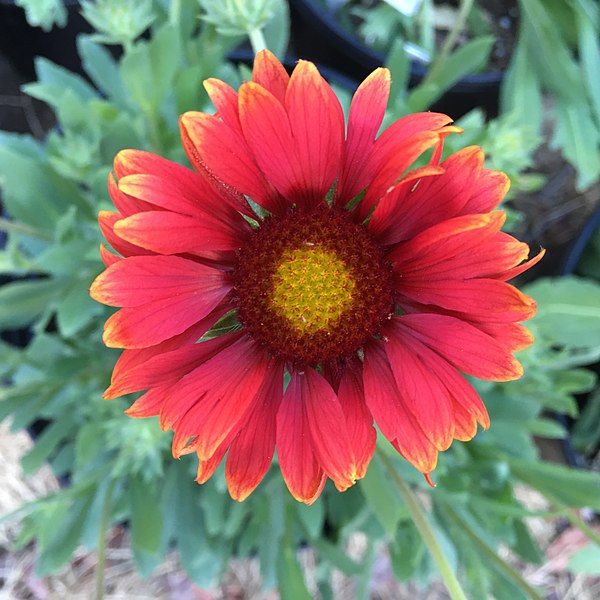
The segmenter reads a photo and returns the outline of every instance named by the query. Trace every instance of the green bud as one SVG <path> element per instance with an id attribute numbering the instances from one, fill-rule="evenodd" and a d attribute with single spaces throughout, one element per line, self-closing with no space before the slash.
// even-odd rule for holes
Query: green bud
<path id="1" fill-rule="evenodd" d="M 262 29 L 273 16 L 277 7 L 277 0 L 198 0 L 203 11 L 202 19 L 215 26 L 218 33 L 228 36 L 238 36 Z"/>

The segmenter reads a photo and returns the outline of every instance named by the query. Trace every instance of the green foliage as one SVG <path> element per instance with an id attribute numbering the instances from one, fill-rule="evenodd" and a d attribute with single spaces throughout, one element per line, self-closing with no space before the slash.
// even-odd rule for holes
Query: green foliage
<path id="1" fill-rule="evenodd" d="M 64 27 L 67 21 L 67 12 L 62 0 L 16 0 L 15 4 L 23 8 L 25 11 L 27 22 L 33 27 L 40 27 L 46 32 L 51 30 L 53 26 Z"/>
<path id="2" fill-rule="evenodd" d="M 94 36 L 94 40 L 107 44 L 119 44 L 128 46 L 144 32 L 152 24 L 155 19 L 151 0 L 87 0 L 82 3 L 82 14 L 98 33 Z"/>
<path id="3" fill-rule="evenodd" d="M 281 3 L 279 0 L 198 0 L 203 12 L 203 19 L 212 24 L 221 35 L 230 36 L 239 36 L 247 34 L 252 31 L 261 30 L 273 18 Z"/>
<path id="4" fill-rule="evenodd" d="M 600 175 L 600 94 L 598 74 L 600 66 L 600 46 L 597 41 L 600 28 L 600 12 L 597 4 L 589 0 L 562 0 L 553 5 L 555 11 L 540 0 L 520 0 L 520 8 L 523 16 L 517 47 L 507 74 L 503 92 L 505 110 L 511 110 L 518 113 L 522 122 L 536 124 L 538 131 L 541 126 L 541 93 L 545 92 L 552 96 L 554 107 L 552 112 L 555 122 L 553 143 L 576 168 L 578 173 L 577 184 L 582 190 L 594 183 Z M 572 41 L 570 23 L 576 23 L 576 45 Z M 532 108 L 537 118 L 532 122 Z"/>
<path id="5" fill-rule="evenodd" d="M 132 398 L 106 402 L 101 397 L 118 354 L 101 344 L 101 325 L 109 311 L 88 298 L 88 285 L 101 270 L 96 212 L 109 206 L 105 183 L 115 152 L 126 146 L 154 150 L 174 160 L 185 161 L 177 133 L 177 114 L 188 109 L 208 110 L 208 101 L 200 80 L 217 75 L 237 87 L 243 74 L 224 58 L 234 40 L 221 37 L 234 30 L 211 11 L 239 8 L 234 2 L 212 3 L 201 20 L 197 2 L 116 3 L 107 1 L 85 4 L 84 12 L 99 34 L 79 37 L 78 47 L 89 81 L 43 59 L 36 61 L 38 81 L 25 87 L 28 93 L 52 106 L 61 125 L 41 144 L 29 136 L 0 133 L 0 183 L 4 204 L 12 219 L 7 247 L 0 252 L 0 270 L 21 278 L 0 288 L 0 328 L 7 329 L 31 325 L 32 341 L 23 349 L 0 343 L 0 419 L 10 416 L 13 429 L 22 429 L 43 418 L 50 422 L 22 463 L 31 475 L 47 460 L 57 475 L 70 475 L 70 486 L 17 512 L 23 523 L 18 543 L 38 542 L 40 575 L 59 569 L 79 546 L 94 550 L 104 532 L 104 514 L 110 524 L 129 522 L 135 559 L 142 574 L 150 573 L 174 546 L 191 579 L 201 586 L 213 585 L 232 557 L 258 556 L 265 586 L 278 586 L 284 598 L 311 597 L 296 556 L 303 541 L 315 549 L 319 562 L 315 584 L 327 598 L 333 569 L 355 578 L 357 599 L 367 597 L 371 571 L 379 544 L 388 544 L 396 577 L 426 584 L 435 574 L 434 564 L 379 456 L 374 459 L 365 479 L 342 495 L 328 484 L 322 497 L 310 508 L 291 499 L 276 468 L 269 472 L 258 490 L 242 505 L 229 500 L 221 468 L 205 486 L 195 484 L 193 459 L 171 460 L 168 437 L 154 421 L 129 420 L 122 413 Z M 547 495 L 556 510 L 587 505 L 597 507 L 599 477 L 541 462 L 531 435 L 562 437 L 565 430 L 548 419 L 545 410 L 577 416 L 574 395 L 594 388 L 595 375 L 582 367 L 600 356 L 600 287 L 591 281 L 575 277 L 540 281 L 525 290 L 537 299 L 541 311 L 532 324 L 539 341 L 521 355 L 527 375 L 509 384 L 476 384 L 490 411 L 493 427 L 468 444 L 455 443 L 440 459 L 435 491 L 384 441 L 379 448 L 431 508 L 431 524 L 447 556 L 474 597 L 527 597 L 527 588 L 493 557 L 501 544 L 529 562 L 538 562 L 541 555 L 525 524 L 531 514 L 516 497 L 513 487 L 523 481 Z M 465 135 L 449 141 L 450 149 L 480 142 L 489 153 L 492 166 L 506 170 L 521 186 L 532 185 L 522 174 L 537 143 L 537 131 L 512 112 L 487 125 L 480 110 L 464 117 Z M 419 88 L 407 94 L 408 60 L 399 43 L 389 56 L 395 82 L 388 121 L 419 105 L 424 107 L 466 72 L 480 64 L 490 42 L 484 36 L 448 57 L 447 69 L 430 76 Z M 269 46 L 282 52 L 287 42 L 285 3 L 238 4 L 267 11 L 271 21 L 251 21 L 252 26 L 263 27 Z M 361 531 L 367 541 L 364 556 L 352 560 L 346 553 L 348 537 Z M 123 57 L 117 62 L 103 44 L 123 44 Z M 586 556 L 572 568 L 585 570 Z M 135 41 L 150 26 L 150 38 Z M 587 428 L 581 427 L 580 438 L 589 441 Z M 126 11 L 127 19 L 117 19 L 118 11 Z M 234 35 L 248 31 L 248 21 Z M 533 87 L 519 97 L 537 93 Z"/>

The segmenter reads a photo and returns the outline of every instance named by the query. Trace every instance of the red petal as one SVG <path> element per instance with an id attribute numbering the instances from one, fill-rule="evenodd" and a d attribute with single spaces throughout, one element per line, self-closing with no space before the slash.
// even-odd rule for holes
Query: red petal
<path id="1" fill-rule="evenodd" d="M 444 268 L 447 262 L 458 255 L 464 255 L 471 252 L 499 231 L 505 220 L 505 213 L 499 211 L 492 213 L 461 216 L 441 222 L 427 229 L 408 241 L 398 244 L 390 254 L 390 258 L 394 264 L 394 271 L 399 274 L 402 278 L 413 272 L 420 272 L 425 273 L 430 269 L 437 266 Z"/>
<path id="2" fill-rule="evenodd" d="M 510 353 L 509 349 L 503 347 L 493 338 L 469 323 L 451 316 L 431 314 L 407 314 L 393 319 L 390 327 L 403 328 L 406 333 L 415 337 L 447 360 L 461 371 L 482 379 L 497 381 L 505 381 L 517 379 L 523 375 L 523 367 Z"/>
<path id="3" fill-rule="evenodd" d="M 157 416 L 159 415 L 163 404 L 172 387 L 169 385 L 158 387 L 150 390 L 138 398 L 125 412 L 129 417 L 136 418 L 144 418 Z"/>
<path id="4" fill-rule="evenodd" d="M 107 249 L 105 245 L 101 243 L 100 246 L 100 253 L 101 259 L 106 268 L 113 264 L 123 259 L 122 258 L 112 253 Z"/>
<path id="5" fill-rule="evenodd" d="M 201 460 L 205 460 L 211 457 L 219 446 L 244 415 L 254 399 L 268 371 L 272 366 L 257 345 L 247 337 L 243 337 L 186 376 L 175 386 L 161 413 L 161 425 L 167 427 L 172 427 L 175 432 L 173 443 L 173 455 L 178 456 L 190 437 L 197 436 L 196 449 Z"/>
<path id="6" fill-rule="evenodd" d="M 366 174 L 371 182 L 364 198 L 358 207 L 361 218 L 365 218 L 371 209 L 377 202 L 397 181 L 406 169 L 426 150 L 438 142 L 440 134 L 436 131 L 452 120 L 445 115 L 434 113 L 418 113 L 400 119 L 385 130 L 376 141 L 368 162 L 365 168 Z"/>
<path id="7" fill-rule="evenodd" d="M 325 480 L 325 476 L 314 454 L 307 416 L 301 390 L 302 386 L 301 382 L 297 377 L 292 379 L 286 391 L 277 414 L 276 446 L 280 466 L 283 477 L 290 492 L 294 498 L 307 504 L 312 504 L 320 494 Z"/>
<path id="8" fill-rule="evenodd" d="M 128 196 L 118 189 L 118 184 L 111 172 L 109 173 L 108 180 L 108 188 L 109 194 L 113 202 L 119 213 L 124 216 L 128 216 L 137 212 L 151 210 L 156 208 L 152 205 L 137 199 Z"/>
<path id="9" fill-rule="evenodd" d="M 244 223 L 243 217 L 225 203 L 203 183 L 201 177 L 192 171 L 179 166 L 182 170 L 174 173 L 168 178 L 157 176 L 153 174 L 135 174 L 124 177 L 119 180 L 119 189 L 130 196 L 143 200 L 148 203 L 174 212 L 199 218 L 212 217 L 212 221 L 218 220 L 230 226 L 241 230 Z"/>
<path id="10" fill-rule="evenodd" d="M 287 72 L 275 55 L 268 50 L 264 50 L 257 53 L 254 60 L 252 79 L 268 91 L 283 104 L 285 101 L 286 90 L 290 79 Z"/>
<path id="11" fill-rule="evenodd" d="M 390 326 L 385 333 L 389 336 L 386 343 L 385 348 L 398 390 L 404 402 L 415 417 L 423 431 L 438 450 L 446 450 L 452 442 L 454 429 L 452 406 L 452 401 L 443 382 L 436 374 L 432 367 L 432 361 L 427 353 L 428 348 L 416 343 L 410 344 L 409 334 Z"/>
<path id="12" fill-rule="evenodd" d="M 213 310 L 208 316 L 193 325 L 188 329 L 182 333 L 166 340 L 154 346 L 148 348 L 124 350 L 121 354 L 114 367 L 111 379 L 111 387 L 105 393 L 104 397 L 108 399 L 116 397 L 111 391 L 122 386 L 123 379 L 128 377 L 129 372 L 158 354 L 172 351 L 184 345 L 192 344 L 198 341 L 229 309 L 227 306 L 222 305 Z"/>
<path id="13" fill-rule="evenodd" d="M 508 349 L 512 352 L 516 352 L 525 349 L 533 344 L 534 338 L 530 331 L 524 326 L 518 323 L 502 323 L 474 322 L 473 324 L 480 329 L 497 340 L 500 344 Z"/>
<path id="14" fill-rule="evenodd" d="M 103 235 L 112 248 L 120 254 L 126 257 L 130 256 L 149 255 L 155 254 L 153 252 L 139 247 L 126 241 L 121 239 L 114 231 L 114 227 L 115 223 L 123 218 L 122 214 L 106 211 L 100 211 L 98 215 L 98 221 L 100 229 Z"/>
<path id="15" fill-rule="evenodd" d="M 399 396 L 394 377 L 388 362 L 383 346 L 377 343 L 371 343 L 365 350 L 363 379 L 365 399 L 368 408 L 384 436 L 390 441 L 396 438 L 401 428 L 401 421 L 403 417 Z"/>
<path id="16" fill-rule="evenodd" d="M 356 91 L 352 99 L 348 121 L 348 131 L 345 147 L 343 167 L 336 193 L 339 202 L 345 204 L 362 190 L 370 182 L 365 168 L 372 150 L 375 138 L 383 120 L 389 95 L 391 79 L 389 70 L 384 68 L 378 68 L 363 81 Z"/>
<path id="17" fill-rule="evenodd" d="M 298 157 L 302 187 L 301 193 L 305 202 L 311 204 L 322 201 L 331 187 L 340 170 L 344 138 L 344 116 L 340 103 L 330 87 L 321 76 L 313 63 L 301 59 L 293 72 L 286 93 L 285 104 Z"/>
<path id="18" fill-rule="evenodd" d="M 235 333 L 220 336 L 200 343 L 186 345 L 173 350 L 164 352 L 150 356 L 143 362 L 133 365 L 126 371 L 120 370 L 120 376 L 111 385 L 105 393 L 105 398 L 112 398 L 133 392 L 168 384 L 173 384 L 214 356 L 234 341 L 240 337 L 241 333 Z"/>
<path id="19" fill-rule="evenodd" d="M 410 197 L 411 190 L 418 188 L 421 184 L 421 179 L 438 176 L 443 173 L 443 167 L 430 165 L 412 170 L 386 194 L 379 201 L 368 222 L 368 227 L 371 232 L 376 235 L 380 244 L 391 245 L 405 239 L 404 213 L 410 209 L 406 204 L 406 198 Z"/>
<path id="20" fill-rule="evenodd" d="M 545 255 L 546 251 L 545 249 L 541 249 L 539 253 L 533 258 L 521 264 L 499 274 L 494 276 L 500 279 L 506 281 L 511 279 L 525 272 L 537 264 Z"/>
<path id="21" fill-rule="evenodd" d="M 390 442 L 395 449 L 409 462 L 422 473 L 426 475 L 426 480 L 431 484 L 430 473 L 436 469 L 438 457 L 438 452 L 434 446 L 420 429 L 414 422 L 406 422 L 405 429 L 400 437 Z"/>
<path id="22" fill-rule="evenodd" d="M 165 181 L 165 186 L 181 190 L 185 198 L 178 203 L 184 214 L 194 214 L 194 209 L 198 207 L 221 217 L 230 218 L 234 211 L 247 209 L 247 204 L 237 195 L 230 192 L 219 182 L 212 178 L 201 167 L 195 172 L 179 164 L 148 152 L 136 150 L 123 150 L 117 154 L 114 164 L 115 172 L 119 180 L 130 175 L 141 175 L 150 174 L 157 179 Z M 155 194 L 147 201 L 161 206 L 160 194 Z M 169 200 L 174 203 L 178 202 L 177 198 L 170 194 Z M 148 194 L 153 195 L 149 189 Z"/>
<path id="23" fill-rule="evenodd" d="M 278 212 L 282 210 L 281 198 L 265 178 L 258 166 L 241 132 L 234 129 L 225 122 L 213 116 L 198 112 L 187 112 L 180 118 L 180 125 L 186 137 L 194 147 L 197 155 L 206 169 L 225 184 L 246 195 L 271 212 Z"/>
<path id="24" fill-rule="evenodd" d="M 276 433 L 276 418 L 283 394 L 283 363 L 276 365 L 268 374 L 254 401 L 254 406 L 244 418 L 245 422 L 231 445 L 228 455 L 225 474 L 229 491 L 232 497 L 238 501 L 243 501 L 258 485 L 269 468 L 274 454 Z"/>
<path id="25" fill-rule="evenodd" d="M 507 193 L 510 187 L 510 180 L 506 174 L 498 171 L 483 169 L 476 180 L 471 183 L 471 196 L 462 210 L 463 214 L 482 213 L 491 211 L 498 207 Z"/>
<path id="26" fill-rule="evenodd" d="M 454 256 L 424 269 L 422 275 L 429 279 L 438 279 L 443 280 L 470 279 L 484 277 L 494 277 L 496 273 L 504 273 L 525 259 L 529 253 L 529 247 L 523 243 L 502 232 L 498 232 L 490 239 L 485 232 L 480 243 L 469 244 L 467 250 L 461 250 Z M 420 274 L 416 272 L 408 277 L 416 277 Z"/>
<path id="27" fill-rule="evenodd" d="M 155 301 L 187 295 L 199 296 L 207 305 L 212 304 L 211 309 L 222 299 L 231 288 L 231 284 L 227 283 L 226 277 L 221 271 L 200 263 L 176 256 L 135 256 L 124 259 L 110 266 L 93 281 L 89 294 L 97 301 L 111 306 L 124 307 L 138 307 Z"/>
<path id="28" fill-rule="evenodd" d="M 269 92 L 256 83 L 249 82 L 242 85 L 238 93 L 240 118 L 245 138 L 260 168 L 266 177 L 285 198 L 292 202 L 302 199 L 305 189 L 296 149 L 288 116 L 282 104 Z"/>
<path id="29" fill-rule="evenodd" d="M 234 250 L 242 244 L 242 237 L 238 231 L 220 222 L 207 217 L 191 217 L 167 211 L 151 211 L 136 214 L 116 222 L 114 226 L 114 231 L 120 238 L 143 248 L 162 254 L 173 254 L 186 253 L 213 257 L 216 251 Z"/>
<path id="30" fill-rule="evenodd" d="M 415 186 L 411 187 L 405 186 L 395 194 L 395 231 L 390 241 L 397 242 L 411 238 L 433 225 L 460 215 L 472 194 L 473 185 L 480 173 L 484 159 L 483 152 L 478 146 L 470 146 L 452 155 L 441 164 L 443 171 L 438 177 L 428 177 Z"/>
<path id="31" fill-rule="evenodd" d="M 354 470 L 358 479 L 364 477 L 369 463 L 375 450 L 376 442 L 376 432 L 373 426 L 373 418 L 366 405 L 364 393 L 362 366 L 358 360 L 357 363 L 349 365 L 342 377 L 338 392 L 338 398 L 345 418 L 354 457 Z"/>
<path id="32" fill-rule="evenodd" d="M 434 446 L 429 440 L 410 411 L 405 404 L 398 390 L 383 348 L 380 342 L 373 342 L 365 351 L 364 375 L 365 397 L 368 406 L 383 434 L 405 458 L 421 471 L 427 473 L 435 469 L 437 458 L 437 451 Z"/>
<path id="33" fill-rule="evenodd" d="M 216 109 L 220 118 L 231 128 L 241 135 L 241 126 L 239 122 L 237 93 L 231 86 L 220 80 L 213 78 L 209 78 L 202 83 Z"/>
<path id="34" fill-rule="evenodd" d="M 536 303 L 532 298 L 524 294 L 514 287 L 502 281 L 491 279 L 473 279 L 462 281 L 427 279 L 425 273 L 418 278 L 404 278 L 397 286 L 396 290 L 404 296 L 424 305 L 434 305 L 465 316 L 467 320 L 472 320 L 496 323 L 523 321 L 532 318 L 536 311 Z"/>
<path id="35" fill-rule="evenodd" d="M 357 207 L 360 217 L 364 219 L 385 193 L 400 180 L 402 175 L 417 159 L 423 153 L 437 142 L 439 138 L 438 134 L 434 132 L 421 132 L 411 137 L 398 147 L 385 163 L 376 170 L 371 184 L 368 188 L 364 198 Z"/>
<path id="36" fill-rule="evenodd" d="M 299 383 L 301 399 L 305 406 L 306 416 L 310 431 L 314 453 L 323 470 L 334 482 L 337 488 L 342 491 L 353 485 L 356 479 L 356 474 L 354 470 L 354 458 L 343 411 L 337 396 L 327 381 L 312 368 L 308 368 L 304 373 L 292 373 L 292 380 L 296 379 Z"/>

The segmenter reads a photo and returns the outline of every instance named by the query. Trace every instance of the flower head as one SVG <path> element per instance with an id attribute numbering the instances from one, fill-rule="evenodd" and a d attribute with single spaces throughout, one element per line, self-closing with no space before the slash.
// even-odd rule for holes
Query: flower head
<path id="1" fill-rule="evenodd" d="M 347 129 L 338 99 L 312 63 L 300 61 L 290 77 L 274 56 L 265 50 L 256 56 L 252 81 L 243 84 L 237 92 L 217 79 L 204 82 L 217 111 L 214 115 L 190 111 L 181 117 L 182 142 L 195 171 L 147 152 L 124 150 L 117 155 L 108 187 L 117 212 L 101 212 L 100 225 L 115 254 L 101 247 L 106 269 L 93 283 L 90 294 L 98 301 L 121 308 L 105 323 L 104 343 L 124 350 L 115 367 L 107 398 L 146 390 L 126 413 L 134 417 L 159 416 L 161 427 L 174 430 L 173 456 L 195 452 L 199 457 L 198 482 L 206 481 L 227 454 L 225 472 L 231 495 L 240 501 L 249 495 L 265 474 L 276 450 L 283 477 L 295 498 L 309 504 L 318 497 L 328 477 L 343 491 L 364 475 L 377 441 L 374 422 L 397 450 L 428 478 L 439 455 L 454 439 L 468 440 L 490 423 L 485 407 L 464 374 L 495 381 L 520 378 L 523 369 L 512 353 L 531 344 L 531 334 L 519 323 L 535 314 L 535 302 L 505 282 L 537 262 L 542 254 L 527 262 L 529 247 L 501 231 L 505 213 L 495 210 L 509 187 L 505 174 L 484 169 L 482 150 L 471 146 L 440 162 L 444 137 L 458 130 L 444 114 L 424 113 L 402 117 L 377 137 L 388 98 L 390 79 L 387 69 L 377 69 L 359 87 L 352 100 Z M 429 165 L 410 170 L 412 163 L 430 149 Z M 222 317 L 235 325 L 223 332 Z"/>

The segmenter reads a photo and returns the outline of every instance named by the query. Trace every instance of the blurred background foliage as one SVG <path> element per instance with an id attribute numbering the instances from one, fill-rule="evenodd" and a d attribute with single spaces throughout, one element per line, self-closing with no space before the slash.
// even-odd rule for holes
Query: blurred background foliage
<path id="1" fill-rule="evenodd" d="M 573 569 L 600 571 L 600 539 L 574 509 L 588 507 L 600 513 L 600 476 L 592 471 L 542 461 L 535 438 L 562 439 L 571 435 L 576 450 L 593 462 L 600 438 L 600 398 L 592 365 L 600 360 L 600 237 L 594 236 L 577 271 L 567 276 L 535 280 L 524 287 L 539 303 L 539 315 L 530 323 L 538 341 L 520 356 L 527 374 L 519 381 L 505 384 L 475 383 L 489 410 L 493 426 L 466 445 L 457 442 L 441 456 L 434 490 L 383 440 L 365 479 L 342 495 L 328 485 L 322 497 L 310 508 L 294 502 L 285 489 L 280 475 L 274 467 L 251 498 L 240 505 L 229 499 L 221 471 L 201 488 L 194 483 L 195 459 L 171 460 L 169 438 L 153 420 L 131 420 L 122 414 L 133 398 L 108 402 L 101 399 L 118 353 L 101 345 L 101 330 L 108 311 L 88 297 L 89 284 L 101 270 L 97 212 L 110 207 L 105 185 L 115 152 L 124 147 L 148 149 L 185 164 L 177 127 L 177 115 L 189 109 L 212 111 L 200 81 L 216 76 L 236 87 L 249 76 L 250 45 L 268 47 L 283 57 L 289 45 L 290 11 L 284 0 L 87 0 L 80 9 L 94 31 L 76 38 L 82 73 L 71 72 L 43 57 L 35 60 L 36 81 L 23 87 L 27 94 L 52 106 L 58 123 L 42 142 L 31 136 L 0 132 L 0 182 L 4 212 L 0 227 L 8 235 L 0 255 L 0 328 L 6 332 L 0 346 L 0 420 L 10 416 L 12 429 L 33 428 L 37 433 L 34 448 L 23 458 L 23 469 L 32 476 L 47 460 L 65 485 L 61 490 L 4 518 L 22 520 L 17 547 L 35 540 L 39 552 L 38 573 L 44 575 L 61 568 L 79 546 L 102 551 L 108 527 L 126 521 L 139 572 L 148 576 L 175 546 L 192 581 L 207 587 L 219 578 L 232 557 L 259 556 L 264 587 L 277 586 L 283 598 L 310 598 L 295 552 L 304 543 L 318 554 L 317 583 L 322 598 L 331 598 L 331 574 L 336 569 L 355 578 L 357 598 L 366 598 L 377 548 L 388 546 L 396 578 L 425 584 L 436 577 L 434 563 L 390 473 L 397 472 L 416 489 L 425 515 L 466 590 L 474 598 L 520 599 L 542 596 L 497 554 L 502 546 L 527 563 L 540 563 L 544 556 L 526 526 L 526 518 L 562 516 L 594 539 L 574 562 Z M 553 123 L 550 141 L 574 167 L 579 190 L 597 183 L 600 168 L 600 65 L 598 5 L 590 0 L 520 0 L 513 45 L 502 52 L 483 2 L 461 2 L 440 32 L 433 1 L 323 3 L 323 9 L 383 54 L 394 80 L 386 124 L 408 112 L 426 110 L 466 77 L 494 68 L 505 68 L 498 115 L 477 107 L 458 119 L 466 132 L 449 140 L 450 151 L 475 143 L 484 146 L 491 167 L 506 171 L 514 183 L 507 203 L 512 228 L 520 228 L 519 195 L 541 189 L 547 176 L 537 171 L 534 154 L 543 140 L 544 120 Z M 31 25 L 48 30 L 67 25 L 67 11 L 61 0 L 19 0 Z M 536 513 L 525 507 L 514 492 L 523 483 L 546 496 L 551 508 Z M 352 75 L 325 71 L 347 110 L 352 91 Z M 349 537 L 357 532 L 364 533 L 365 548 L 359 559 L 345 553 Z M 579 397 L 589 394 L 581 417 Z M 425 70 L 415 82 L 415 65 Z"/>

